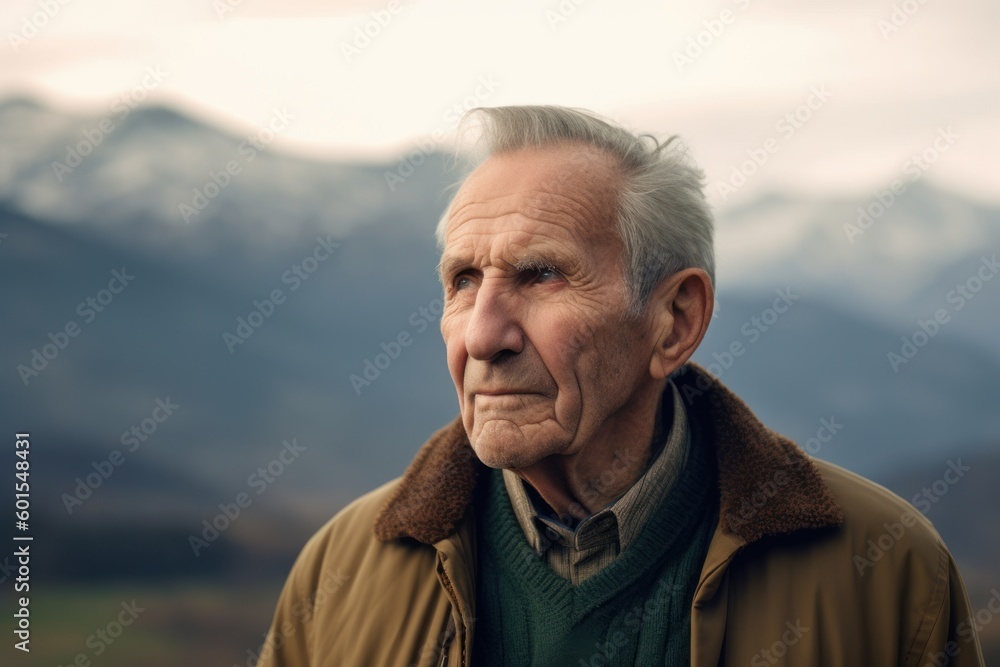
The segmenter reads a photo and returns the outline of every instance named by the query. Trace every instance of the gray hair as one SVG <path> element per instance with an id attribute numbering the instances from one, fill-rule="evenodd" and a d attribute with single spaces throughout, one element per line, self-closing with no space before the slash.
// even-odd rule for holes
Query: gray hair
<path id="1" fill-rule="evenodd" d="M 570 142 L 583 142 L 608 154 L 616 160 L 621 178 L 616 206 L 617 228 L 623 243 L 624 280 L 628 296 L 627 315 L 638 316 L 643 312 L 654 289 L 666 277 L 688 267 L 702 268 L 714 280 L 713 218 L 703 192 L 704 172 L 688 157 L 686 148 L 676 135 L 661 142 L 649 134 L 635 134 L 586 110 L 555 106 L 508 106 L 504 107 L 479 107 L 469 110 L 462 118 L 460 130 L 464 129 L 470 119 L 481 119 L 481 133 L 472 157 L 474 167 L 491 156 L 521 149 Z M 436 235 L 438 246 L 443 249 L 445 228 L 451 211 L 451 202 L 437 225 Z"/>

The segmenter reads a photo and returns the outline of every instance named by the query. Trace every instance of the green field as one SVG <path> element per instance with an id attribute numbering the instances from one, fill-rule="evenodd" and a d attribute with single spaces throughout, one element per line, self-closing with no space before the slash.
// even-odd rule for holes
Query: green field
<path id="1" fill-rule="evenodd" d="M 64 667 L 89 664 L 105 667 L 233 667 L 246 667 L 251 657 L 247 650 L 256 651 L 263 640 L 282 581 L 268 581 L 249 587 L 230 587 L 200 583 L 154 586 L 144 583 L 104 586 L 60 585 L 34 591 L 31 599 L 32 629 L 30 656 L 6 646 L 0 654 L 13 655 L 12 661 L 2 660 L 5 665 L 41 665 Z M 134 599 L 136 611 L 128 612 L 123 606 L 129 607 Z M 119 616 L 130 624 L 120 625 Z"/>
<path id="2" fill-rule="evenodd" d="M 261 644 L 283 581 L 271 580 L 248 586 L 207 585 L 201 582 L 154 586 L 144 582 L 107 586 L 59 585 L 32 592 L 32 631 L 30 656 L 13 650 L 9 644 L 0 651 L 5 666 L 67 667 L 71 665 L 113 667 L 251 667 L 253 654 Z M 1000 665 L 1000 622 L 989 622 L 981 631 L 987 665 Z M 133 601 L 141 612 L 116 638 L 118 618 Z M 100 637 L 98 630 L 103 630 L 110 643 Z M 3 626 L 10 627 L 9 617 Z"/>

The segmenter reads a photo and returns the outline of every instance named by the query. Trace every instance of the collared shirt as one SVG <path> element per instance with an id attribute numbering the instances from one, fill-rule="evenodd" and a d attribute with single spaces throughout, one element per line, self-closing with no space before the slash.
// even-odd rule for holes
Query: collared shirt
<path id="1" fill-rule="evenodd" d="M 530 484 L 526 484 L 517 474 L 507 468 L 502 471 L 505 486 L 517 519 L 530 545 L 556 573 L 578 585 L 608 565 L 635 540 L 649 517 L 673 486 L 686 462 L 690 445 L 690 433 L 681 394 L 670 380 L 664 392 L 664 421 L 669 418 L 668 408 L 672 405 L 673 413 L 669 432 L 664 440 L 654 444 L 654 450 L 644 472 L 635 483 L 616 499 L 597 512 L 579 521 L 564 517 L 569 523 L 562 521 Z M 591 480 L 592 488 L 600 488 L 601 479 Z"/>

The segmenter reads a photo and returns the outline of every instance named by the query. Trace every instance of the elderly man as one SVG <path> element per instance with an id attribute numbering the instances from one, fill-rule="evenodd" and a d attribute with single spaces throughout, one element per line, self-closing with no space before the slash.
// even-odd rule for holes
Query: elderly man
<path id="1" fill-rule="evenodd" d="M 739 398 L 689 359 L 705 336 L 714 303 L 713 221 L 702 193 L 702 174 L 676 143 L 633 134 L 589 113 L 558 107 L 480 108 L 483 155 L 452 200 L 438 227 L 445 306 L 440 324 L 461 416 L 431 436 L 402 475 L 349 504 L 308 542 L 285 585 L 259 664 L 266 666 L 707 665 L 982 665 L 982 658 L 963 584 L 950 554 L 930 524 L 912 507 L 885 489 L 833 465 L 810 458 L 793 443 L 765 427 Z"/>

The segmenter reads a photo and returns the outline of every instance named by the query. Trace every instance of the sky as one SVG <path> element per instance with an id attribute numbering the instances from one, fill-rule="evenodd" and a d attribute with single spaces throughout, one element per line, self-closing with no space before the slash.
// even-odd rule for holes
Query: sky
<path id="1" fill-rule="evenodd" d="M 471 105 L 558 104 L 588 108 L 633 128 L 662 136 L 680 134 L 706 172 L 709 198 L 716 205 L 736 205 L 767 190 L 783 189 L 823 196 L 867 196 L 896 179 L 920 178 L 984 202 L 1000 203 L 1000 45 L 994 34 L 1000 23 L 1000 4 L 986 0 L 904 0 L 813 2 L 797 0 L 722 0 L 715 2 L 611 2 L 607 0 L 551 0 L 486 3 L 455 0 L 346 2 L 211 0 L 140 3 L 111 0 L 6 0 L 0 24 L 0 98 L 27 94 L 61 110 L 104 116 L 120 101 L 171 104 L 201 119 L 249 132 L 265 124 L 279 110 L 294 117 L 275 144 L 304 155 L 366 161 L 399 159 L 415 141 L 450 149 L 458 114 Z"/>

